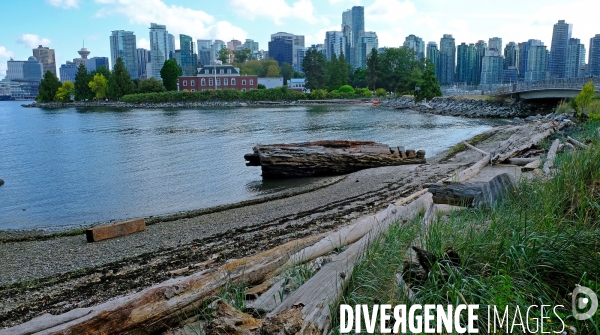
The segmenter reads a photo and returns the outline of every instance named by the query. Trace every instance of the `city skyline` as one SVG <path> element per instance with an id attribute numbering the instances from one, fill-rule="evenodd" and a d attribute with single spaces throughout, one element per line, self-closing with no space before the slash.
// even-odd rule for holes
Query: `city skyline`
<path id="1" fill-rule="evenodd" d="M 31 10 L 30 4 L 12 2 L 4 7 L 7 30 L 0 41 L 0 78 L 4 78 L 7 59 L 26 60 L 31 54 L 31 48 L 41 44 L 56 50 L 56 62 L 58 66 L 74 58 L 84 39 L 91 56 L 110 57 L 109 35 L 115 30 L 133 31 L 137 39 L 137 47 L 150 49 L 148 31 L 151 22 L 166 25 L 170 34 L 186 34 L 195 39 L 244 40 L 248 38 L 258 41 L 260 49 L 267 50 L 271 34 L 280 31 L 306 36 L 306 46 L 323 43 L 326 31 L 341 30 L 342 13 L 355 5 L 365 6 L 365 30 L 377 32 L 380 47 L 401 47 L 407 35 L 413 34 L 423 39 L 424 43 L 434 41 L 438 43 L 443 34 L 452 34 L 458 45 L 463 42 L 468 44 L 498 36 L 505 44 L 511 41 L 518 43 L 538 38 L 546 45 L 551 46 L 552 27 L 559 20 L 564 20 L 573 25 L 572 37 L 580 39 L 585 48 L 589 50 L 589 40 L 600 32 L 594 30 L 591 11 L 580 10 L 592 6 L 592 1 L 584 0 L 568 3 L 533 1 L 525 4 L 508 1 L 501 4 L 490 2 L 478 2 L 476 6 L 469 6 L 469 0 L 456 5 L 448 0 L 426 0 L 417 2 L 394 0 L 330 0 L 321 2 L 306 0 L 288 0 L 262 1 L 249 2 L 241 0 L 228 0 L 221 6 L 210 3 L 198 4 L 191 1 L 153 0 L 138 3 L 132 0 L 37 0 L 38 10 Z M 31 19 L 26 20 L 19 19 L 19 12 L 26 10 Z M 517 13 L 511 8 L 520 8 Z M 178 48 L 179 38 L 175 38 Z"/>

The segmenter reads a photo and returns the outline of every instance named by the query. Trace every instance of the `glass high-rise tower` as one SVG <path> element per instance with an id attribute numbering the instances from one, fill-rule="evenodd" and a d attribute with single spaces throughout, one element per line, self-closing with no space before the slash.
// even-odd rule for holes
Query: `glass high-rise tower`
<path id="1" fill-rule="evenodd" d="M 559 20 L 554 26 L 553 30 L 549 62 L 549 71 L 551 77 L 560 78 L 564 78 L 566 69 L 567 53 L 568 43 L 571 38 L 572 32 L 572 24 L 568 24 L 563 20 Z"/>
<path id="2" fill-rule="evenodd" d="M 191 36 L 180 34 L 180 64 L 184 76 L 190 76 L 195 75 L 197 70 L 198 64 L 198 58 L 195 52 L 195 44 Z"/>
<path id="3" fill-rule="evenodd" d="M 160 25 L 155 23 L 151 23 L 149 35 L 150 35 L 151 68 L 148 74 L 148 78 L 153 77 L 158 80 L 162 80 L 160 73 L 160 71 L 164 65 L 165 61 L 169 59 L 168 51 L 169 51 L 168 33 L 165 25 Z"/>
<path id="4" fill-rule="evenodd" d="M 449 85 L 454 83 L 455 74 L 456 54 L 455 40 L 451 34 L 444 34 L 440 41 L 440 60 L 439 81 L 441 85 Z"/>
<path id="5" fill-rule="evenodd" d="M 113 31 L 110 40 L 111 60 L 114 68 L 118 58 L 121 58 L 132 79 L 139 78 L 137 57 L 136 36 L 132 31 L 127 31 L 119 30 L 117 31 Z"/>

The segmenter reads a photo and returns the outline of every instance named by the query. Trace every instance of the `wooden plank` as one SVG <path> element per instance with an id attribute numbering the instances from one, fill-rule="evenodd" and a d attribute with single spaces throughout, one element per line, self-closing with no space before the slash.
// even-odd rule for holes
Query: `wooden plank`
<path id="1" fill-rule="evenodd" d="M 108 225 L 92 228 L 86 230 L 86 237 L 88 242 L 97 242 L 103 240 L 122 236 L 146 230 L 145 218 L 126 221 L 120 222 Z"/>
<path id="2" fill-rule="evenodd" d="M 539 168 L 539 167 L 541 163 L 541 158 L 537 158 L 536 160 L 529 163 L 523 167 L 521 169 L 522 172 L 531 171 L 535 170 L 535 169 Z"/>
<path id="3" fill-rule="evenodd" d="M 551 146 L 548 152 L 547 158 L 542 170 L 545 174 L 549 174 L 554 164 L 554 160 L 560 143 L 560 140 L 556 139 Z"/>

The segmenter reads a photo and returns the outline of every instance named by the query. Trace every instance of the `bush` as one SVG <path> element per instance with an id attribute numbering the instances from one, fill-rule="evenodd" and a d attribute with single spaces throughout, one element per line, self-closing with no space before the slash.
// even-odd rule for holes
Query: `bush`
<path id="1" fill-rule="evenodd" d="M 266 86 L 262 84 L 258 84 L 257 89 L 266 89 Z"/>
<path id="2" fill-rule="evenodd" d="M 129 103 L 155 103 L 172 102 L 215 101 L 294 101 L 306 98 L 305 94 L 295 91 L 289 91 L 284 88 L 279 87 L 272 89 L 251 90 L 246 92 L 230 89 L 214 90 L 210 90 L 198 92 L 182 91 L 172 91 L 148 93 L 142 93 L 126 95 L 120 100 Z"/>
<path id="3" fill-rule="evenodd" d="M 561 103 L 556 107 L 555 112 L 557 114 L 565 114 L 570 112 L 572 108 L 571 108 L 570 104 L 563 100 L 563 101 L 559 102 Z"/>
<path id="4" fill-rule="evenodd" d="M 587 107 L 586 110 L 588 118 L 592 120 L 600 120 L 600 100 L 596 99 L 597 100 L 592 100 Z"/>
<path id="5" fill-rule="evenodd" d="M 387 92 L 386 90 L 382 88 L 378 88 L 377 90 L 376 88 L 375 95 L 378 97 L 383 97 L 387 96 Z"/>
<path id="6" fill-rule="evenodd" d="M 313 89 L 309 95 L 309 99 L 314 100 L 321 100 L 326 99 L 328 94 L 327 90 L 323 89 L 315 89 L 314 91 Z"/>
<path id="7" fill-rule="evenodd" d="M 355 90 L 355 95 L 359 97 L 370 97 L 372 96 L 372 92 L 367 88 L 359 88 Z"/>
<path id="8" fill-rule="evenodd" d="M 355 89 L 352 86 L 348 85 L 344 85 L 340 87 L 338 91 L 341 93 L 346 93 L 353 94 L 355 93 Z"/>

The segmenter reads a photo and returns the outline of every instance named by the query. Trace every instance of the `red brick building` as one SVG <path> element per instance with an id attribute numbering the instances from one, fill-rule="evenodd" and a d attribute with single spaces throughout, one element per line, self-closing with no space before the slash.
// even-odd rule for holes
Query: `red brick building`
<path id="1" fill-rule="evenodd" d="M 210 89 L 236 89 L 242 91 L 257 89 L 258 85 L 258 76 L 252 76 L 240 75 L 239 70 L 231 65 L 210 65 L 199 69 L 197 76 L 183 76 L 179 77 L 179 91 L 202 91 Z"/>

